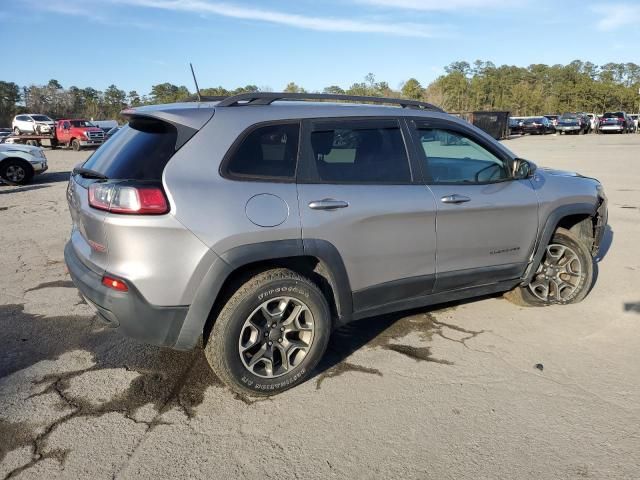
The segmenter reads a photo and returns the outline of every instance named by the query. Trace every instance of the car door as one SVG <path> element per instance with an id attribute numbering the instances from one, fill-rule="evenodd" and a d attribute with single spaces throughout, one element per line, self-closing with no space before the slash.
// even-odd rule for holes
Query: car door
<path id="1" fill-rule="evenodd" d="M 436 200 L 437 210 L 436 226 L 437 232 L 437 276 L 434 292 L 438 292 L 494 283 L 519 277 L 524 271 L 533 248 L 538 229 L 538 198 L 530 180 L 515 180 L 511 173 L 511 160 L 505 151 L 494 145 L 492 140 L 459 123 L 442 120 L 412 121 L 412 131 L 416 144 L 416 152 L 424 169 L 426 181 Z"/>
<path id="2" fill-rule="evenodd" d="M 405 142 L 408 132 L 398 119 L 385 117 L 362 119 L 322 119 L 305 121 L 298 182 L 299 205 L 302 222 L 303 244 L 306 252 L 321 244 L 335 250 L 342 259 L 351 289 L 354 310 L 362 312 L 407 299 L 420 297 L 431 293 L 435 279 L 435 202 L 433 196 L 420 180 L 415 167 L 411 165 Z"/>
<path id="3" fill-rule="evenodd" d="M 58 126 L 57 137 L 58 141 L 64 143 L 68 143 L 70 139 L 70 129 L 71 125 L 69 121 L 65 121 L 63 122 L 58 122 Z"/>

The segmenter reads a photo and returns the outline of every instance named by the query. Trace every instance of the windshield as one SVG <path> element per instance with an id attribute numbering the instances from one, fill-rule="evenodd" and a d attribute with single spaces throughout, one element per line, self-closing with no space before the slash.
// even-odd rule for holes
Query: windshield
<path id="1" fill-rule="evenodd" d="M 83 120 L 71 120 L 70 123 L 72 127 L 95 127 L 95 125 L 90 122 L 91 121 Z"/>
<path id="2" fill-rule="evenodd" d="M 31 115 L 32 119 L 39 122 L 53 122 L 53 120 L 47 116 L 45 115 Z"/>

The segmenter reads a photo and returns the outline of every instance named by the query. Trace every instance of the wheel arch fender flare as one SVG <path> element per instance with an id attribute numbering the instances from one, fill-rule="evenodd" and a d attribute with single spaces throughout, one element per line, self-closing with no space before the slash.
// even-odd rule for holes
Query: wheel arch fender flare
<path id="1" fill-rule="evenodd" d="M 1 159 L 0 160 L 0 170 L 3 168 L 4 164 L 5 164 L 10 161 L 16 161 L 24 165 L 30 173 L 32 176 L 35 172 L 30 162 L 23 158 L 19 157 L 11 156 L 13 157 L 8 157 Z"/>
<path id="2" fill-rule="evenodd" d="M 538 235 L 531 259 L 522 277 L 522 285 L 527 285 L 531 280 L 542 260 L 546 247 L 550 241 L 558 225 L 563 218 L 574 215 L 586 215 L 593 216 L 597 215 L 598 203 L 577 203 L 575 204 L 563 205 L 557 208 L 550 213 Z"/>
<path id="3" fill-rule="evenodd" d="M 309 239 L 288 239 L 243 245 L 235 247 L 220 255 L 215 257 L 196 290 L 194 297 L 176 341 L 174 348 L 181 350 L 188 350 L 195 347 L 204 330 L 215 303 L 225 284 L 234 272 L 244 267 L 260 262 L 277 261 L 281 259 L 294 259 L 298 257 L 314 257 L 323 264 L 330 285 L 333 291 L 338 317 L 338 324 L 345 323 L 352 315 L 353 310 L 350 286 L 343 260 L 335 246 L 325 240 Z"/>

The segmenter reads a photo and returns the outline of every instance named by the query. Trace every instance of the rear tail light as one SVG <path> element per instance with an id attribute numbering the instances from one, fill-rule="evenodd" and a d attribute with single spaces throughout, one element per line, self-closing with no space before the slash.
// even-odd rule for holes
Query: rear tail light
<path id="1" fill-rule="evenodd" d="M 92 183 L 89 188 L 89 203 L 91 207 L 109 212 L 123 214 L 153 215 L 166 214 L 169 209 L 165 194 L 161 187 L 145 185 L 142 186 L 124 185 L 104 183 Z"/>

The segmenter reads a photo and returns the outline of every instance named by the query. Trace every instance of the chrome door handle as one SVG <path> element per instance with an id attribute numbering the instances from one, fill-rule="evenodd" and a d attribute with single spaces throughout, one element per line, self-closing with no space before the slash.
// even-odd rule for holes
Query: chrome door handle
<path id="1" fill-rule="evenodd" d="M 451 194 L 453 195 L 444 196 L 440 199 L 442 203 L 453 204 L 458 204 L 468 202 L 471 200 L 470 198 L 462 195 L 456 194 Z"/>
<path id="2" fill-rule="evenodd" d="M 319 210 L 333 210 L 343 208 L 345 208 L 349 206 L 348 202 L 343 201 L 339 200 L 329 199 L 323 199 L 321 200 L 311 201 L 308 205 L 310 209 Z"/>

